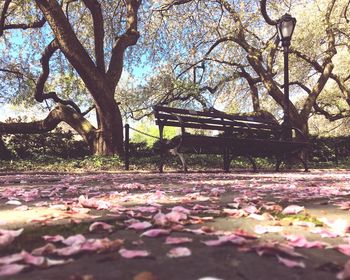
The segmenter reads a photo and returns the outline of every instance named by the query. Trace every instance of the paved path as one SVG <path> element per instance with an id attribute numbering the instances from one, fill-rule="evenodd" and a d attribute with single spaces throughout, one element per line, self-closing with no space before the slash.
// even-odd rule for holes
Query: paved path
<path id="1" fill-rule="evenodd" d="M 2 263 L 9 262 L 9 256 L 25 251 L 14 264 L 24 269 L 20 272 L 0 279 L 130 279 L 143 280 L 166 279 L 202 279 L 318 279 L 346 279 L 339 274 L 350 256 L 350 235 L 348 229 L 350 222 L 350 171 L 313 171 L 309 173 L 294 172 L 288 173 L 197 173 L 183 174 L 179 173 L 157 174 L 146 173 L 60 174 L 0 174 L 0 228 L 13 231 L 23 228 L 23 232 L 10 243 L 1 245 L 1 240 L 6 234 L 0 232 L 0 271 L 16 268 Z M 43 239 L 44 235 L 61 235 L 65 240 L 72 235 L 73 243 L 55 242 Z M 168 234 L 157 237 L 139 236 L 151 229 L 161 229 Z M 35 257 L 31 251 L 52 242 L 54 248 Z M 169 237 L 186 237 L 188 242 L 176 245 L 164 244 Z M 121 249 L 132 250 L 127 253 L 145 253 L 149 256 L 130 259 L 123 257 Z M 188 248 L 178 252 L 190 256 L 171 257 L 170 250 L 178 247 Z M 95 229 L 89 228 L 96 221 L 108 223 L 111 227 L 103 230 L 97 223 Z M 52 264 L 50 260 L 58 260 L 65 263 L 58 266 L 46 267 Z M 81 234 L 86 239 L 78 241 L 77 234 Z M 130 224 L 141 229 L 127 229 Z M 104 243 L 102 247 L 97 246 L 102 239 Z M 171 239 L 179 242 L 184 239 Z"/>

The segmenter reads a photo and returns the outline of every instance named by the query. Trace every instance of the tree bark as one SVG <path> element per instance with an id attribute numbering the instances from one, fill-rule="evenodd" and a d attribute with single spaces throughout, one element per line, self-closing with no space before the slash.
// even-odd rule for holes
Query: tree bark
<path id="1" fill-rule="evenodd" d="M 43 133 L 48 132 L 56 128 L 59 123 L 64 122 L 69 125 L 82 136 L 83 140 L 87 143 L 91 150 L 94 151 L 94 145 L 97 133 L 95 128 L 91 125 L 89 121 L 80 114 L 78 114 L 75 110 L 68 106 L 63 105 L 59 105 L 53 109 L 45 119 L 38 121 L 31 122 L 25 123 L 6 123 L 0 122 L 0 134 L 4 135 L 7 134 L 28 134 Z"/>

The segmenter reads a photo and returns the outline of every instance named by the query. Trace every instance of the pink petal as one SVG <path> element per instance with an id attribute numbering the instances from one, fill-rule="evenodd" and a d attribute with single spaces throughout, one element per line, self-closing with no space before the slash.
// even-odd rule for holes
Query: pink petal
<path id="1" fill-rule="evenodd" d="M 219 246 L 228 243 L 236 244 L 237 245 L 241 245 L 245 243 L 246 243 L 246 239 L 242 237 L 241 237 L 234 234 L 231 235 L 218 237 L 220 238 L 216 240 L 212 240 L 204 241 L 202 242 L 208 246 Z"/>
<path id="2" fill-rule="evenodd" d="M 249 215 L 248 218 L 251 218 L 259 221 L 263 221 L 267 219 L 262 215 L 257 214 L 253 213 Z"/>
<path id="3" fill-rule="evenodd" d="M 111 207 L 110 203 L 105 201 L 96 199 L 97 198 L 92 198 L 90 199 L 82 195 L 78 198 L 78 200 L 80 205 L 87 208 L 95 208 L 99 210 L 108 209 Z"/>
<path id="4" fill-rule="evenodd" d="M 90 232 L 98 230 L 106 230 L 110 232 L 113 230 L 113 226 L 104 222 L 95 222 L 93 223 L 89 226 L 89 230 Z"/>
<path id="5" fill-rule="evenodd" d="M 310 231 L 313 233 L 319 234 L 322 238 L 334 238 L 338 236 L 339 236 L 339 234 L 332 231 L 332 230 L 321 228 L 316 228 Z"/>
<path id="6" fill-rule="evenodd" d="M 286 238 L 289 241 L 288 244 L 294 247 L 315 248 L 323 248 L 327 246 L 328 244 L 323 242 L 317 241 L 312 241 L 310 242 L 306 240 L 307 239 L 301 236 L 291 235 L 286 236 Z"/>
<path id="7" fill-rule="evenodd" d="M 23 227 L 22 229 L 16 230 L 10 230 L 0 229 L 0 248 L 2 248 L 6 247 L 12 243 L 16 237 L 18 237 L 23 231 Z"/>
<path id="8" fill-rule="evenodd" d="M 6 234 L 8 235 L 1 235 L 0 238 L 0 249 L 3 248 L 7 247 L 9 245 L 13 242 L 15 238 L 13 236 Z"/>
<path id="9" fill-rule="evenodd" d="M 253 214 L 258 212 L 259 210 L 253 205 L 249 205 L 251 206 L 248 206 L 244 208 L 243 207 L 243 211 L 244 211 L 249 214 Z"/>
<path id="10" fill-rule="evenodd" d="M 287 206 L 284 210 L 283 208 L 282 214 L 287 214 L 285 215 L 292 214 L 296 214 L 305 210 L 306 209 L 302 206 L 294 205 L 291 205 Z"/>
<path id="11" fill-rule="evenodd" d="M 306 267 L 304 262 L 300 261 L 296 261 L 288 259 L 281 257 L 278 255 L 277 254 L 278 261 L 286 266 L 290 268 L 296 268 L 294 267 L 304 268 Z"/>
<path id="12" fill-rule="evenodd" d="M 21 253 L 16 253 L 11 255 L 5 256 L 0 258 L 0 264 L 9 264 L 20 261 L 24 258 L 23 257 Z"/>
<path id="13" fill-rule="evenodd" d="M 165 244 L 171 245 L 174 244 L 179 244 L 192 242 L 193 240 L 192 238 L 184 237 L 170 237 L 170 236 L 166 238 Z"/>
<path id="14" fill-rule="evenodd" d="M 20 272 L 27 267 L 26 265 L 14 264 L 10 264 L 6 265 L 0 266 L 0 276 L 7 276 L 16 274 Z"/>
<path id="15" fill-rule="evenodd" d="M 179 223 L 181 219 L 182 220 L 186 220 L 187 219 L 187 215 L 183 213 L 179 212 L 178 212 L 173 211 L 165 215 L 167 220 L 172 223 Z"/>
<path id="16" fill-rule="evenodd" d="M 141 212 L 151 213 L 154 213 L 158 211 L 158 208 L 153 206 L 140 206 L 134 209 Z"/>
<path id="17" fill-rule="evenodd" d="M 338 251 L 348 256 L 350 256 L 350 244 L 339 244 L 339 245 L 335 247 Z"/>
<path id="18" fill-rule="evenodd" d="M 17 205 L 18 206 L 23 204 L 19 201 L 17 200 L 10 200 L 5 203 L 5 204 L 10 205 Z"/>
<path id="19" fill-rule="evenodd" d="M 46 258 L 46 262 L 45 266 L 48 267 L 63 265 L 69 263 L 73 262 L 75 260 L 71 259 L 52 259 Z"/>
<path id="20" fill-rule="evenodd" d="M 170 234 L 170 230 L 160 229 L 153 229 L 149 230 L 141 234 L 141 238 L 142 236 L 151 237 L 156 237 L 164 235 L 166 235 Z"/>
<path id="21" fill-rule="evenodd" d="M 56 249 L 56 246 L 54 244 L 50 243 L 47 244 L 41 247 L 37 248 L 31 251 L 33 252 L 30 252 L 34 255 L 40 256 L 45 254 L 49 254 L 53 253 Z"/>
<path id="22" fill-rule="evenodd" d="M 158 212 L 160 213 L 158 213 L 153 217 L 154 223 L 155 225 L 164 226 L 168 223 L 168 221 L 164 213 Z"/>
<path id="23" fill-rule="evenodd" d="M 86 240 L 86 238 L 81 234 L 76 234 L 78 235 L 73 235 L 63 240 L 62 243 L 68 246 L 77 245 L 84 243 Z"/>
<path id="24" fill-rule="evenodd" d="M 61 235 L 56 235 L 52 236 L 48 235 L 44 235 L 43 238 L 45 241 L 54 242 L 59 242 L 64 240 L 64 237 Z"/>
<path id="25" fill-rule="evenodd" d="M 29 253 L 25 251 L 22 251 L 21 253 L 23 257 L 23 259 L 26 264 L 30 264 L 36 266 L 42 266 L 44 264 L 45 260 L 45 258 L 41 256 L 34 256 Z"/>
<path id="26" fill-rule="evenodd" d="M 24 229 L 22 228 L 23 229 L 15 230 L 10 230 L 0 229 L 0 235 L 9 235 L 14 237 L 18 237 L 22 233 Z"/>
<path id="27" fill-rule="evenodd" d="M 152 224 L 146 221 L 142 222 L 137 222 L 132 224 L 128 226 L 128 229 L 142 230 L 152 227 Z"/>
<path id="28" fill-rule="evenodd" d="M 181 206 L 176 206 L 172 208 L 172 212 L 178 212 L 183 213 L 187 215 L 188 215 L 192 212 L 190 210 Z"/>
<path id="29" fill-rule="evenodd" d="M 65 248 L 56 249 L 54 252 L 60 256 L 69 256 L 74 255 L 82 251 L 81 246 L 82 245 L 72 245 L 74 246 L 63 247 Z"/>
<path id="30" fill-rule="evenodd" d="M 191 250 L 186 247 L 177 247 L 172 249 L 171 249 L 167 254 L 168 257 L 173 258 L 186 257 L 191 255 Z"/>
<path id="31" fill-rule="evenodd" d="M 120 248 L 119 253 L 123 258 L 131 259 L 133 258 L 146 257 L 150 256 L 150 253 L 148 251 L 144 250 L 133 250 L 121 249 Z"/>

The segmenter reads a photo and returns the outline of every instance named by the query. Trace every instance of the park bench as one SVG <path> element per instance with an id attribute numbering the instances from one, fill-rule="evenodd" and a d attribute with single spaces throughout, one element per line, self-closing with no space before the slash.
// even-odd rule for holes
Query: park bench
<path id="1" fill-rule="evenodd" d="M 162 106 L 155 106 L 153 109 L 156 123 L 159 127 L 160 141 L 160 157 L 159 170 L 163 173 L 164 155 L 167 151 L 179 156 L 182 163 L 183 170 L 187 172 L 187 166 L 183 153 L 217 154 L 223 156 L 223 168 L 227 173 L 230 167 L 230 163 L 233 158 L 239 156 L 243 156 L 247 157 L 256 172 L 257 168 L 254 158 L 272 156 L 276 157 L 276 171 L 278 171 L 282 162 L 294 157 L 301 161 L 306 171 L 308 170 L 307 161 L 300 155 L 302 150 L 308 146 L 307 138 L 298 128 L 292 128 L 292 135 L 290 139 L 285 139 L 283 130 L 283 126 L 274 121 L 259 117 L 230 115 L 216 110 L 202 111 L 187 110 Z M 165 140 L 163 136 L 163 131 L 166 126 L 181 128 L 181 134 L 169 140 Z M 202 133 L 206 130 L 207 134 Z"/>

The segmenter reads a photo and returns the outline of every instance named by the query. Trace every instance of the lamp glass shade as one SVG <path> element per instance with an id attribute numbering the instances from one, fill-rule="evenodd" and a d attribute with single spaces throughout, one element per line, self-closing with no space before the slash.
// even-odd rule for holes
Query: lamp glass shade
<path id="1" fill-rule="evenodd" d="M 278 21 L 277 28 L 279 36 L 279 37 L 282 41 L 286 41 L 286 40 L 290 41 L 296 24 L 296 19 L 291 16 L 292 15 L 286 14 Z"/>
<path id="2" fill-rule="evenodd" d="M 291 21 L 283 21 L 281 24 L 281 32 L 282 38 L 290 38 L 292 35 L 294 28 L 294 23 Z"/>

